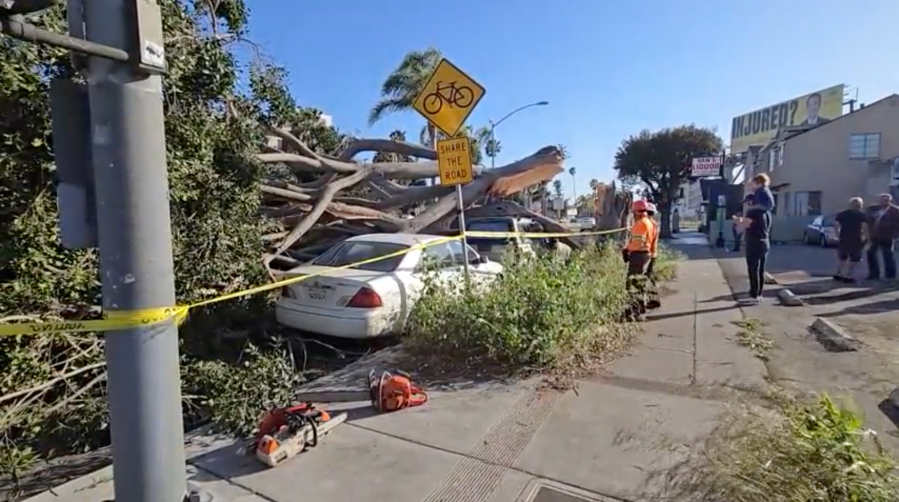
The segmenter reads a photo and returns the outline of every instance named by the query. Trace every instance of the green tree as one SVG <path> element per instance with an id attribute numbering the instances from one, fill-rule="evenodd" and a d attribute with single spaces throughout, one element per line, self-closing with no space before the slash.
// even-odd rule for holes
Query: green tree
<path id="1" fill-rule="evenodd" d="M 561 198 L 563 194 L 563 185 L 561 180 L 557 179 L 553 181 L 553 187 L 555 195 L 557 198 Z"/>
<path id="2" fill-rule="evenodd" d="M 671 234 L 670 218 L 671 206 L 675 202 L 679 188 L 689 178 L 693 158 L 720 154 L 723 149 L 723 143 L 714 130 L 693 125 L 687 125 L 653 132 L 645 130 L 622 141 L 615 155 L 615 168 L 620 179 L 626 183 L 641 183 L 654 199 L 659 209 L 661 216 L 662 236 L 667 237 Z"/>
<path id="3" fill-rule="evenodd" d="M 258 63 L 243 68 L 232 50 L 247 32 L 248 10 L 243 0 L 225 0 L 212 4 L 203 0 L 161 0 L 169 73 L 163 79 L 166 126 L 167 156 L 175 260 L 177 301 L 183 304 L 263 282 L 266 276 L 260 263 L 262 235 L 272 227 L 261 215 L 259 186 L 263 176 L 273 174 L 257 161 L 258 151 L 266 139 L 268 126 L 296 125 L 302 128 L 304 139 L 320 153 L 336 153 L 347 139 L 336 130 L 322 124 L 318 110 L 298 107 L 286 89 L 286 71 L 273 65 Z M 96 250 L 64 250 L 59 243 L 48 89 L 51 77 L 81 77 L 64 51 L 0 36 L 0 318 L 17 315 L 35 319 L 75 319 L 95 316 L 100 300 Z M 0 437 L 11 438 L 17 444 L 56 448 L 57 454 L 97 446 L 108 440 L 102 361 L 102 338 L 95 335 L 58 334 L 0 338 L 0 396 L 17 392 L 18 397 L 2 401 Z M 228 373 L 216 360 L 230 360 L 240 354 L 245 342 L 227 342 L 212 334 L 238 329 L 264 336 L 268 326 L 259 326 L 260 309 L 268 306 L 266 297 L 256 297 L 193 313 L 182 331 L 182 353 L 188 374 L 198 360 L 209 359 L 219 375 Z M 34 21 L 40 28 L 65 32 L 64 8 L 55 6 Z M 209 380 L 203 374 L 188 375 L 192 386 L 184 395 L 206 395 Z M 207 416 L 211 401 L 198 401 L 184 408 Z M 241 84 L 241 73 L 247 73 L 249 86 Z M 241 361 L 253 367 L 253 356 Z"/>

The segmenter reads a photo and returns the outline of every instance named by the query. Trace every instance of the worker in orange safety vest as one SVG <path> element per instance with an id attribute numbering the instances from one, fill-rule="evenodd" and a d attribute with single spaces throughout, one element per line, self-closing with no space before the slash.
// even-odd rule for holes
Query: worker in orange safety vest
<path id="1" fill-rule="evenodd" d="M 634 222 L 630 230 L 630 236 L 623 253 L 628 265 L 628 276 L 641 275 L 646 275 L 653 253 L 657 249 L 658 227 L 648 214 L 649 204 L 644 200 L 636 200 L 632 206 L 632 212 L 634 216 Z"/>

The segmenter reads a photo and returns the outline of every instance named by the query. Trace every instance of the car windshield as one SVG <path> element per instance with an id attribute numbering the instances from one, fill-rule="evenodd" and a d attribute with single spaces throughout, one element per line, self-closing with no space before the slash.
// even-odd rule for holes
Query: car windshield
<path id="1" fill-rule="evenodd" d="M 313 265 L 336 267 L 342 267 L 408 249 L 409 245 L 388 242 L 344 241 L 330 249 L 312 261 Z M 383 272 L 391 272 L 398 268 L 405 254 L 400 254 L 393 257 L 349 267 L 355 269 Z"/>

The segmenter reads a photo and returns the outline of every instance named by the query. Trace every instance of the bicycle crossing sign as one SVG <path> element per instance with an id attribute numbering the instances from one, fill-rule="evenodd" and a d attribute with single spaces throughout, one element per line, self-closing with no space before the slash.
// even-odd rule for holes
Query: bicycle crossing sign
<path id="1" fill-rule="evenodd" d="M 414 108 L 437 128 L 447 136 L 454 137 L 484 95 L 486 90 L 479 84 L 457 67 L 443 57 L 438 64 L 428 81 L 414 102 Z"/>
<path id="2" fill-rule="evenodd" d="M 470 141 L 469 137 L 461 137 L 442 140 L 437 142 L 438 163 L 440 180 L 441 185 L 449 186 L 458 185 L 469 183 L 473 180 L 473 171 L 471 158 Z"/>

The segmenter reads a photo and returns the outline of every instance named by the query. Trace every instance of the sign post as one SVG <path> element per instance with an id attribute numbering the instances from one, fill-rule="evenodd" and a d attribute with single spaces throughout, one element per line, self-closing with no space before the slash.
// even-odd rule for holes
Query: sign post
<path id="1" fill-rule="evenodd" d="M 470 140 L 467 136 L 437 141 L 439 175 L 441 184 L 447 186 L 455 185 L 458 202 L 458 214 L 459 226 L 462 238 L 464 271 L 467 283 L 469 276 L 468 249 L 467 243 L 462 185 L 469 183 L 473 180 L 473 175 L 470 145 Z"/>

